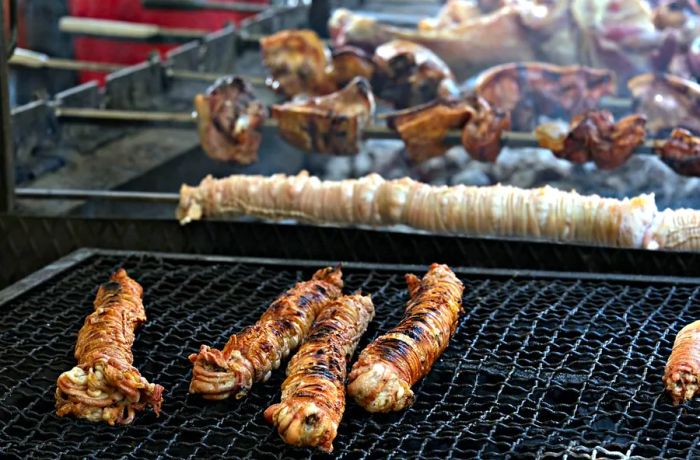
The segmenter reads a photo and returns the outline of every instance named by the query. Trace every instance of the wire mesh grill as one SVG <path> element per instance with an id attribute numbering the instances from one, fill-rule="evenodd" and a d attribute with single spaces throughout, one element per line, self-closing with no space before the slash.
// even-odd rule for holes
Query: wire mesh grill
<path id="1" fill-rule="evenodd" d="M 221 346 L 230 334 L 255 321 L 267 304 L 296 281 L 307 277 L 314 269 L 249 263 L 218 263 L 144 256 L 102 255 L 91 257 L 5 305 L 0 334 L 0 451 L 8 456 L 39 458 L 69 456 L 99 458 L 120 456 L 174 458 L 226 457 L 235 458 L 298 458 L 323 454 L 285 446 L 262 417 L 262 410 L 278 400 L 284 371 L 278 370 L 267 383 L 255 386 L 246 399 L 208 402 L 186 393 L 192 369 L 186 357 L 203 343 Z M 661 376 L 675 334 L 683 325 L 697 319 L 695 308 L 700 288 L 691 285 L 643 284 L 567 279 L 516 278 L 469 275 L 465 281 L 465 313 L 451 345 L 426 378 L 416 386 L 417 403 L 404 413 L 371 416 L 350 402 L 335 443 L 335 456 L 348 459 L 386 457 L 431 459 L 514 456 L 522 458 L 570 457 L 697 457 L 700 453 L 700 404 L 693 402 L 675 409 L 663 391 Z M 144 287 L 148 322 L 138 333 L 134 349 L 135 363 L 146 378 L 167 388 L 161 418 L 142 412 L 131 426 L 112 427 L 55 416 L 53 395 L 57 375 L 75 365 L 72 354 L 77 332 L 91 308 L 96 288 L 117 266 L 124 266 Z M 347 291 L 361 289 L 374 295 L 377 314 L 360 346 L 399 321 L 407 295 L 401 272 L 345 268 Z"/>

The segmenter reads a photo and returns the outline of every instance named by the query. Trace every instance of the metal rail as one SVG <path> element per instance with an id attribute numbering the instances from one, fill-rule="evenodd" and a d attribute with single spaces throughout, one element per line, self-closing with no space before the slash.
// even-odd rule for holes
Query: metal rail
<path id="1" fill-rule="evenodd" d="M 238 3 L 229 3 L 213 0 L 142 0 L 143 8 L 164 9 L 193 10 L 208 10 L 232 12 L 247 13 L 259 13 L 271 9 L 270 5 L 264 4 Z"/>

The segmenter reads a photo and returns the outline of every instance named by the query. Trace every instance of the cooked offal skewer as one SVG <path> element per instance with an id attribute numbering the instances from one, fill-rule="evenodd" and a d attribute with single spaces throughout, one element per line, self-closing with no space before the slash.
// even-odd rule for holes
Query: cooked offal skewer
<path id="1" fill-rule="evenodd" d="M 208 89 L 206 94 L 198 94 L 194 100 L 194 106 L 197 113 L 197 122 L 200 144 L 207 155 L 217 160 L 232 161 L 246 165 L 257 161 L 259 147 L 262 137 L 258 130 L 267 117 L 267 109 L 256 97 L 250 84 L 242 78 L 235 76 L 220 79 Z"/>
<path id="2" fill-rule="evenodd" d="M 687 325 L 678 333 L 674 342 L 672 351 L 666 365 L 663 381 L 675 405 L 693 398 L 698 393 L 700 381 L 700 320 Z"/>
<path id="3" fill-rule="evenodd" d="M 162 403 L 163 386 L 148 382 L 133 365 L 133 356 L 131 350 L 135 337 L 134 330 L 147 320 L 142 302 L 143 288 L 134 280 L 129 278 L 125 270 L 120 269 L 110 277 L 110 282 L 100 286 L 94 303 L 95 311 L 88 316 L 78 335 L 75 352 L 78 365 L 58 377 L 55 397 L 58 416 L 73 415 L 93 422 L 104 421 L 111 425 L 132 423 L 135 413 L 149 406 L 158 414 Z"/>
<path id="4" fill-rule="evenodd" d="M 370 296 L 356 294 L 341 297 L 329 303 L 318 316 L 312 328 L 308 338 L 291 360 L 287 369 L 287 377 L 282 386 L 282 395 L 281 402 L 268 407 L 264 414 L 266 420 L 274 425 L 285 442 L 297 446 L 316 446 L 329 453 L 333 450 L 332 443 L 337 434 L 337 430 L 345 408 L 345 380 L 348 363 L 360 339 L 374 315 L 374 307 Z"/>
<path id="5" fill-rule="evenodd" d="M 294 219 L 307 222 L 378 226 L 404 225 L 442 234 L 521 237 L 567 242 L 578 242 L 619 247 L 639 247 L 657 211 L 653 195 L 643 195 L 630 199 L 619 200 L 595 195 L 585 196 L 548 187 L 527 190 L 509 186 L 472 187 L 468 186 L 432 186 L 409 179 L 385 180 L 375 173 L 361 178 L 338 181 L 320 180 L 303 172 L 295 176 L 282 175 L 262 176 L 236 175 L 217 180 L 207 176 L 198 187 L 182 186 L 180 194 L 180 203 L 177 214 L 182 224 L 205 217 L 246 215 L 270 219 Z"/>
<path id="6" fill-rule="evenodd" d="M 290 352 L 297 348 L 307 335 L 315 318 L 329 301 L 340 296 L 343 283 L 340 267 L 333 268 L 329 267 L 317 271 L 309 281 L 300 282 L 276 299 L 255 324 L 231 336 L 223 350 L 213 349 L 206 345 L 202 345 L 198 353 L 190 355 L 189 359 L 193 364 L 193 375 L 190 387 L 190 393 L 201 394 L 204 398 L 217 400 L 229 398 L 232 394 L 238 399 L 244 397 L 255 382 L 266 381 L 273 370 L 277 369 Z"/>
<path id="7" fill-rule="evenodd" d="M 411 274 L 406 275 L 410 299 L 401 322 L 385 334 L 377 338 L 364 349 L 350 372 L 347 389 L 349 394 L 361 406 L 371 412 L 381 412 L 400 411 L 413 404 L 415 398 L 411 387 L 429 373 L 434 363 L 447 347 L 451 337 L 455 332 L 462 305 L 463 284 L 446 265 L 433 264 L 422 280 Z"/>

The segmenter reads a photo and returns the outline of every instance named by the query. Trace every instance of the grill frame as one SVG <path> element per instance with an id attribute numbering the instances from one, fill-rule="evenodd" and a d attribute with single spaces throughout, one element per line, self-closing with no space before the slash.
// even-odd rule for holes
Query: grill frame
<path id="1" fill-rule="evenodd" d="M 539 330 L 533 325 L 530 335 L 522 336 L 524 341 L 519 348 L 513 348 L 513 344 L 504 338 L 509 337 L 512 340 L 514 336 L 509 334 L 510 327 L 513 331 L 522 330 L 524 324 L 530 322 L 537 325 L 538 321 L 547 323 L 547 315 L 551 308 L 559 308 L 561 300 L 555 296 L 550 297 L 552 305 L 543 309 L 542 305 L 531 311 L 527 311 L 533 301 L 528 300 L 531 296 L 523 296 L 523 309 L 513 312 L 514 319 L 499 319 L 500 314 L 504 313 L 502 304 L 500 307 L 496 302 L 493 307 L 495 313 L 489 313 L 489 290 L 483 283 L 495 282 L 495 286 L 500 286 L 496 292 L 510 292 L 509 283 L 513 283 L 517 287 L 519 282 L 538 283 L 544 292 L 548 287 L 558 285 L 567 286 L 566 293 L 581 289 L 589 285 L 613 286 L 605 289 L 613 289 L 617 285 L 625 285 L 626 291 L 640 292 L 646 288 L 648 294 L 652 289 L 659 289 L 672 294 L 679 290 L 682 298 L 686 290 L 692 290 L 692 297 L 700 296 L 700 278 L 674 277 L 673 276 L 629 276 L 608 273 L 564 273 L 538 270 L 484 269 L 474 267 L 454 267 L 455 272 L 469 283 L 464 298 L 477 303 L 473 313 L 469 313 L 469 301 L 467 303 L 467 313 L 461 322 L 460 331 L 441 361 L 438 362 L 433 373 L 436 378 L 431 379 L 429 376 L 424 388 L 424 384 L 419 383 L 417 392 L 418 401 L 412 413 L 391 415 L 390 416 L 363 416 L 361 410 L 351 404 L 348 410 L 348 417 L 362 417 L 361 424 L 366 424 L 363 429 L 368 430 L 368 435 L 380 436 L 380 440 L 371 444 L 371 450 L 345 449 L 347 439 L 343 437 L 343 430 L 347 435 L 348 427 L 346 423 L 341 424 L 341 437 L 336 447 L 338 449 L 337 454 L 345 458 L 370 458 L 372 455 L 387 455 L 391 450 L 385 446 L 396 444 L 398 439 L 398 446 L 414 446 L 414 443 L 407 438 L 412 432 L 418 436 L 416 448 L 422 446 L 425 458 L 439 458 L 429 451 L 426 454 L 426 446 L 431 446 L 435 440 L 427 429 L 428 425 L 422 422 L 422 416 L 433 417 L 437 422 L 452 423 L 469 412 L 470 404 L 458 406 L 459 401 L 448 401 L 447 406 L 433 410 L 427 405 L 427 399 L 435 396 L 435 381 L 438 377 L 458 379 L 459 383 L 472 392 L 470 397 L 476 406 L 473 410 L 480 410 L 483 400 L 479 392 L 481 391 L 474 381 L 473 384 L 470 383 L 470 372 L 476 372 L 478 381 L 480 375 L 486 380 L 484 384 L 487 389 L 489 385 L 498 385 L 498 376 L 505 377 L 505 383 L 502 383 L 503 398 L 512 398 L 513 395 L 508 393 L 518 386 L 508 387 L 506 391 L 503 390 L 511 377 L 516 382 L 527 381 L 528 378 L 533 378 L 532 374 L 536 369 L 523 369 L 522 363 L 516 364 L 515 362 L 520 354 L 530 356 L 527 343 L 531 336 L 533 341 L 541 340 L 541 334 L 534 331 Z M 300 270 L 307 274 L 317 267 L 330 263 L 329 261 L 247 258 L 247 257 L 218 257 L 218 256 L 185 255 L 185 254 L 159 254 L 159 253 L 133 252 L 133 251 L 105 251 L 106 250 L 82 249 L 63 258 L 18 283 L 0 292 L 0 308 L 11 317 L 11 312 L 8 307 L 12 302 L 18 302 L 25 297 L 39 296 L 41 286 L 51 286 L 52 290 L 61 285 L 63 277 L 78 277 L 77 270 L 92 260 L 103 258 L 114 261 L 127 259 L 130 263 L 152 264 L 154 260 L 163 260 L 166 266 L 169 264 L 211 267 L 212 264 L 218 264 L 223 268 L 242 263 L 244 266 L 257 266 L 272 273 L 285 271 L 297 273 L 297 280 L 300 276 Z M 670 441 L 671 446 L 681 442 L 672 438 L 680 433 L 686 433 L 698 426 L 695 421 L 690 425 L 686 422 L 700 409 L 700 403 L 695 402 L 673 409 L 667 396 L 662 395 L 663 390 L 660 378 L 664 368 L 658 364 L 665 361 L 674 335 L 683 324 L 679 324 L 688 318 L 688 306 L 692 303 L 688 300 L 682 311 L 684 316 L 673 319 L 659 316 L 652 322 L 651 317 L 643 321 L 639 331 L 631 330 L 638 336 L 630 343 L 630 350 L 636 347 L 647 348 L 652 345 L 642 345 L 641 339 L 655 339 L 639 337 L 642 330 L 660 335 L 651 364 L 647 362 L 644 366 L 642 380 L 651 382 L 651 388 L 636 389 L 648 398 L 653 396 L 653 403 L 646 399 L 647 403 L 651 403 L 651 417 L 657 417 L 667 421 L 671 419 L 671 430 L 667 433 L 651 430 L 657 437 L 649 442 L 666 440 L 659 454 L 663 456 L 679 456 L 683 452 L 670 447 L 667 449 Z M 487 449 L 480 451 L 478 448 L 473 453 L 468 446 L 452 452 L 453 457 L 457 458 L 466 453 L 474 454 L 479 452 L 485 459 L 498 455 L 510 454 L 519 457 L 545 458 L 549 456 L 558 456 L 566 454 L 572 458 L 595 458 L 596 456 L 605 456 L 609 458 L 626 458 L 626 453 L 614 448 L 610 448 L 610 444 L 579 445 L 575 434 L 570 434 L 571 442 L 562 449 L 562 444 L 548 451 L 547 446 L 537 446 L 536 450 L 531 444 L 532 439 L 526 438 L 515 444 L 510 450 L 506 449 L 502 441 L 504 434 L 499 430 L 505 429 L 507 438 L 508 429 L 513 429 L 506 426 L 504 429 L 499 424 L 502 422 L 494 420 L 492 432 L 485 439 L 489 445 L 497 449 L 496 453 Z M 567 398 L 571 398 L 571 389 L 567 385 L 572 385 L 576 388 L 583 384 L 584 391 L 587 385 L 596 390 L 591 390 L 594 395 L 596 391 L 610 392 L 611 404 L 619 402 L 629 396 L 629 389 L 623 386 L 616 388 L 611 384 L 599 381 L 599 376 L 592 376 L 598 359 L 594 359 L 589 378 L 582 380 L 582 372 L 577 366 L 583 364 L 573 365 L 573 368 L 579 369 L 577 373 L 562 372 L 555 378 L 557 368 L 550 362 L 553 359 L 550 353 L 549 361 L 545 353 L 534 381 L 535 388 L 521 390 L 528 394 L 539 395 L 541 398 L 536 409 L 537 412 L 550 410 L 556 412 L 557 409 L 545 405 L 540 409 L 539 406 L 544 401 L 547 402 L 547 392 L 552 390 L 564 398 L 563 404 L 569 406 L 574 402 Z M 424 265 L 378 264 L 378 263 L 349 262 L 345 264 L 345 270 L 356 285 L 361 274 L 370 271 L 378 278 L 390 276 L 394 279 L 401 273 L 410 271 L 421 273 L 427 268 Z M 140 415 L 132 428 L 107 428 L 103 427 L 94 428 L 98 440 L 108 441 L 114 430 L 135 430 L 129 433 L 140 433 L 144 436 L 160 436 L 156 428 L 160 422 L 151 415 Z M 152 378 L 158 367 L 154 367 L 152 356 L 148 356 L 149 363 L 147 366 L 144 360 L 144 344 L 149 334 L 154 334 L 154 331 L 149 331 L 148 322 L 143 331 L 138 332 L 135 347 L 136 367 L 141 367 L 146 378 Z M 270 458 L 306 457 L 309 451 L 284 448 L 275 436 L 267 436 L 262 442 L 269 443 L 265 451 L 257 450 L 257 447 L 250 447 L 256 453 L 269 454 L 274 453 Z M 200 408 L 215 419 L 217 414 L 225 413 L 225 410 L 237 407 L 240 404 L 245 404 L 245 400 L 242 403 L 221 403 L 213 412 L 205 409 L 208 404 L 191 397 L 184 399 L 187 407 L 183 411 L 191 412 L 193 408 Z M 279 397 L 278 384 L 281 382 L 281 372 L 277 372 L 269 384 L 254 397 L 257 405 L 262 397 L 266 403 Z M 93 431 L 93 425 L 61 418 L 51 422 L 50 425 L 62 426 L 68 431 L 78 430 L 87 433 Z M 502 346 L 505 353 L 491 356 L 484 352 L 486 345 L 477 341 L 494 333 L 494 331 L 503 331 L 503 340 L 496 340 L 491 343 L 498 351 Z M 146 309 L 148 314 L 150 308 L 162 308 L 154 305 L 161 301 L 148 291 L 157 288 L 152 284 L 153 279 L 143 284 L 146 291 Z M 30 449 L 33 449 L 32 454 L 41 453 L 37 447 L 43 445 L 27 442 L 27 450 L 19 450 L 14 445 L 13 450 L 7 449 L 4 453 L 19 456 L 28 454 Z M 637 307 L 648 300 L 650 304 L 648 308 L 658 314 L 664 304 L 659 304 L 654 311 L 657 294 L 642 296 Z M 576 315 L 580 306 L 584 311 L 587 308 L 578 302 L 572 309 L 563 308 L 564 319 L 562 325 Z M 465 352 L 467 354 L 476 354 L 481 357 L 480 359 L 472 358 L 470 362 L 462 367 L 460 358 L 455 361 L 454 353 Z M 403 294 L 396 294 L 396 285 L 387 288 L 391 292 L 386 298 L 392 298 L 391 302 L 403 303 L 405 301 L 405 288 Z M 227 430 L 219 430 L 221 427 L 214 429 L 214 438 L 230 446 L 233 440 L 223 437 Z M 276 289 L 270 289 L 264 295 L 258 296 L 252 303 L 261 304 L 270 297 L 278 293 Z M 262 305 L 256 307 L 256 311 L 246 310 L 244 322 L 254 320 L 262 310 Z M 638 321 L 633 317 L 639 313 L 634 313 L 635 304 L 625 305 L 623 309 L 630 314 L 630 325 Z M 271 432 L 261 419 L 251 421 L 256 433 L 266 429 Z M 475 418 L 470 426 L 472 427 L 474 436 L 481 436 L 479 430 L 485 427 Z M 385 329 L 388 320 L 384 316 L 380 321 L 384 323 L 378 331 L 379 325 L 370 330 L 369 335 L 375 335 Z M 544 393 L 536 393 L 541 381 L 549 375 L 549 382 Z M 84 300 L 91 299 L 97 286 L 92 286 L 91 292 L 81 292 L 80 297 Z M 567 329 L 561 333 L 561 340 L 571 342 L 569 335 L 577 332 Z M 147 450 L 138 451 L 138 456 L 155 457 L 158 456 L 158 452 L 151 452 Z M 604 342 L 604 345 L 598 353 L 602 356 L 604 349 L 617 356 L 617 351 L 614 349 L 607 349 L 611 342 Z M 534 427 L 531 434 L 535 442 L 538 438 L 540 431 L 548 427 Z M 510 368 L 506 365 L 504 368 L 502 362 L 508 362 L 509 353 L 515 354 L 513 366 Z M 43 433 L 47 453 L 56 453 L 52 451 L 50 440 Z M 626 353 L 628 360 L 639 361 L 642 357 L 631 352 Z M 166 393 L 165 398 L 177 398 L 181 403 L 183 394 Z M 690 447 L 698 453 L 698 443 L 700 443 L 700 435 L 697 436 Z M 581 399 L 586 393 L 582 391 L 578 401 L 585 408 L 591 401 Z M 192 427 L 185 427 L 183 436 L 193 436 Z M 404 423 L 414 423 L 415 425 L 409 425 L 404 432 L 398 423 L 403 421 Z M 206 455 L 207 448 L 195 449 L 196 455 Z M 221 346 L 226 337 L 218 337 L 213 345 Z M 161 356 L 162 362 L 177 359 L 177 356 Z M 76 451 L 82 456 L 95 457 L 83 449 Z M 457 370 L 445 366 L 445 362 L 454 363 L 457 362 Z M 104 281 L 108 273 L 92 273 Z M 387 306 L 381 314 L 382 304 L 378 304 L 379 316 L 386 315 Z M 602 398 L 597 403 L 596 408 L 609 403 Z M 41 422 L 46 423 L 45 418 L 57 418 L 52 414 L 45 414 Z M 630 420 L 636 420 L 645 414 L 630 415 Z M 471 344 L 466 344 L 465 338 L 476 336 Z M 385 439 L 382 430 L 386 428 L 391 432 Z M 479 374 L 481 366 L 485 361 L 485 374 Z M 5 428 L 0 429 L 0 439 L 5 438 Z M 371 337 L 364 337 L 360 347 L 364 346 Z M 602 420 L 611 416 L 609 412 L 603 411 Z M 554 436 L 554 431 L 545 432 L 550 440 Z M 61 342 L 60 353 L 65 352 L 66 344 Z M 151 316 L 150 321 L 159 322 L 159 316 Z M 390 314 L 395 320 L 399 312 L 394 310 Z M 114 446 L 115 452 L 123 452 L 122 447 Z M 67 333 L 73 338 L 78 328 Z M 77 454 L 68 450 L 61 452 L 66 455 Z M 415 453 L 415 451 L 396 451 L 405 454 Z M 595 355 L 595 349 L 586 352 L 591 356 Z M 360 422 L 352 421 L 353 428 L 356 428 Z M 614 298 L 626 298 L 618 292 Z M 184 308 L 179 305 L 171 313 L 176 316 L 175 310 Z M 80 315 L 80 325 L 87 311 Z M 469 288 L 479 285 L 478 292 Z M 168 341 L 157 342 L 169 347 Z M 5 367 L 8 363 L 0 361 L 0 366 Z M 49 404 L 42 402 L 41 407 L 49 407 Z M 565 433 L 576 433 L 575 430 L 569 429 Z M 217 455 L 222 453 L 210 446 Z M 246 438 L 247 433 L 241 432 L 241 437 Z M 443 452 L 438 445 L 435 452 Z M 648 452 L 638 446 L 637 451 Z M 433 428 L 440 431 L 439 425 L 434 425 Z M 488 364 L 489 359 L 495 359 L 494 363 Z M 611 361 L 600 365 L 610 366 Z M 183 390 L 184 387 L 178 384 L 178 390 Z M 629 401 L 634 401 L 636 391 Z M 171 453 L 166 453 L 166 458 L 170 455 L 179 456 Z M 134 273 L 138 281 L 140 273 Z M 27 438 L 26 441 L 35 441 L 33 438 Z M 264 392 L 275 391 L 273 395 Z M 583 291 L 576 295 L 586 295 Z M 655 326 L 649 329 L 645 329 L 649 325 Z M 493 369 L 496 369 L 496 374 L 492 375 Z M 63 312 L 56 312 L 59 317 Z M 71 357 L 66 357 L 72 364 Z M 41 389 L 46 394 L 46 387 Z M 554 331 L 555 337 L 560 334 Z M 6 442 L 0 443 L 0 445 L 7 445 Z M 691 456 L 692 450 L 686 453 Z M 616 394 L 613 390 L 621 390 Z M 529 289 L 522 286 L 519 289 Z M 677 305 L 671 308 L 681 308 Z M 79 429 L 74 424 L 79 423 Z M 400 439 L 400 433 L 405 437 Z M 56 455 L 46 455 L 54 458 Z M 535 298 L 541 294 L 536 293 Z M 244 298 L 246 293 L 241 293 Z M 75 293 L 70 298 L 75 298 Z M 635 454 L 632 449 L 633 459 Z M 236 280 L 230 280 L 233 284 Z M 666 329 L 662 330 L 666 323 Z M 644 444 L 643 440 L 639 444 Z"/>

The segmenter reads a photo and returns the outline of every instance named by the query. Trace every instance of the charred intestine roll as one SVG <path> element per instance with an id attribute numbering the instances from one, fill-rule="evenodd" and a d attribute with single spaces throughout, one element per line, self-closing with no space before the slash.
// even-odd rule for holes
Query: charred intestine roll
<path id="1" fill-rule="evenodd" d="M 531 238 L 563 242 L 577 242 L 618 247 L 641 247 L 648 229 L 657 213 L 654 195 L 643 195 L 630 199 L 603 198 L 596 195 L 585 196 L 548 187 L 527 190 L 509 186 L 474 187 L 461 185 L 453 186 L 433 186 L 409 179 L 386 180 L 375 173 L 355 180 L 324 181 L 303 172 L 297 175 L 250 176 L 240 175 L 217 180 L 207 176 L 198 187 L 182 186 L 177 216 L 183 224 L 203 218 L 246 215 L 275 220 L 292 219 L 308 222 L 378 226 L 403 225 L 438 233 L 450 234 Z"/>

